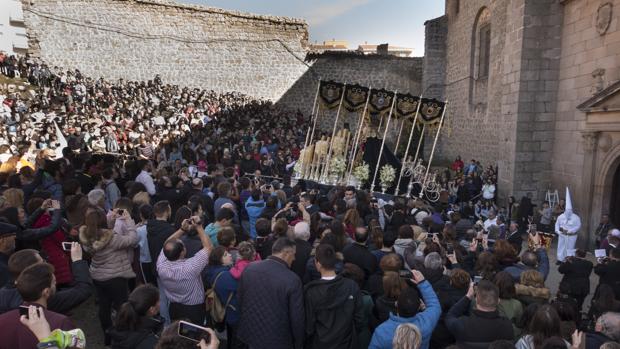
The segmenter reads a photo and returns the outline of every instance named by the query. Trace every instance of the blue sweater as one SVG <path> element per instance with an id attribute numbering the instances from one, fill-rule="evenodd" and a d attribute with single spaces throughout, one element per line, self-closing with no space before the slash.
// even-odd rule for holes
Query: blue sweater
<path id="1" fill-rule="evenodd" d="M 257 220 L 262 213 L 265 207 L 265 201 L 263 200 L 254 201 L 252 197 L 249 197 L 245 204 L 245 208 L 248 215 L 250 226 L 250 235 L 252 239 L 256 239 L 257 235 L 255 225 Z"/>
<path id="2" fill-rule="evenodd" d="M 417 286 L 419 290 L 426 307 L 424 311 L 419 313 L 412 317 L 408 318 L 400 317 L 391 313 L 389 319 L 382 323 L 375 331 L 372 337 L 369 349 L 377 349 L 381 348 L 388 349 L 392 349 L 392 341 L 396 330 L 399 325 L 405 323 L 411 323 L 417 326 L 420 330 L 422 337 L 421 349 L 428 349 L 431 336 L 434 329 L 437 324 L 441 314 L 441 306 L 438 299 L 429 281 L 425 280 Z"/>

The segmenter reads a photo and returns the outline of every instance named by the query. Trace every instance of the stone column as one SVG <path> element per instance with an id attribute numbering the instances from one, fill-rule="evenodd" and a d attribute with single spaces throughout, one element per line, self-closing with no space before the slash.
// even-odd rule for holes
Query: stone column
<path id="1" fill-rule="evenodd" d="M 583 141 L 584 157 L 582 172 L 583 173 L 580 197 L 583 198 L 579 201 L 583 207 L 577 207 L 579 215 L 581 218 L 582 224 L 577 245 L 581 248 L 586 249 L 591 248 L 595 238 L 591 236 L 592 220 L 592 209 L 594 188 L 595 162 L 598 139 L 600 132 L 596 131 L 581 131 Z"/>

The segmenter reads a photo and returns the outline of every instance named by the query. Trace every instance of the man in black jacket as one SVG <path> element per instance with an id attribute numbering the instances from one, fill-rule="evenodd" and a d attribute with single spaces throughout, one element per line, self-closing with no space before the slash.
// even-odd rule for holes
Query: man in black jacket
<path id="1" fill-rule="evenodd" d="M 606 284 L 612 287 L 615 293 L 616 299 L 620 299 L 620 248 L 615 248 L 610 251 L 609 259 L 605 259 L 601 261 L 594 267 L 594 271 L 599 277 L 599 285 Z"/>
<path id="2" fill-rule="evenodd" d="M 486 280 L 482 280 L 475 289 L 472 282 L 466 295 L 449 310 L 445 319 L 445 323 L 448 329 L 455 337 L 457 346 L 461 348 L 479 349 L 486 348 L 494 341 L 503 339 L 513 341 L 514 335 L 511 321 L 501 316 L 497 310 L 497 306 L 499 302 L 499 290 L 494 284 Z M 474 297 L 476 297 L 476 307 L 469 312 L 470 304 Z"/>
<path id="3" fill-rule="evenodd" d="M 558 268 L 559 273 L 564 275 L 560 283 L 559 288 L 560 293 L 564 294 L 576 300 L 579 312 L 580 312 L 585 298 L 590 292 L 590 275 L 593 268 L 593 263 L 584 258 L 586 257 L 586 251 L 578 249 L 573 257 L 568 257 Z"/>
<path id="4" fill-rule="evenodd" d="M 335 267 L 338 261 L 334 248 L 328 244 L 321 244 L 316 248 L 315 261 L 316 268 L 321 274 L 321 279 L 312 281 L 305 286 L 306 348 L 321 349 L 357 348 L 359 346 L 356 333 L 360 333 L 364 326 L 363 320 L 364 316 L 361 294 L 358 285 L 352 280 L 336 274 Z"/>
<path id="5" fill-rule="evenodd" d="M 375 273 L 377 269 L 377 259 L 368 249 L 366 245 L 369 236 L 367 228 L 363 227 L 357 227 L 355 233 L 355 242 L 347 246 L 343 250 L 344 263 L 352 263 L 360 267 L 365 273 L 365 279 L 368 280 L 369 276 Z"/>
<path id="6" fill-rule="evenodd" d="M 237 294 L 240 314 L 238 338 L 250 348 L 291 349 L 302 349 L 304 342 L 304 312 L 302 283 L 298 276 L 289 269 L 295 257 L 295 242 L 283 236 L 274 242 L 272 249 L 272 255 L 265 260 L 249 264 L 241 275 Z"/>
<path id="7" fill-rule="evenodd" d="M 74 281 L 71 287 L 63 288 L 57 291 L 48 301 L 48 310 L 63 314 L 67 314 L 71 310 L 79 305 L 91 296 L 93 287 L 92 280 L 90 276 L 88 263 L 82 259 L 82 249 L 78 243 L 73 243 L 71 250 L 71 265 Z M 43 262 L 43 258 L 40 256 L 38 251 L 30 249 L 25 249 L 14 253 L 9 260 L 9 267 L 13 280 L 16 280 L 19 275 L 23 270 L 32 265 Z M 14 284 L 10 284 L 0 290 L 0 314 L 16 309 L 23 303 L 22 298 Z"/>

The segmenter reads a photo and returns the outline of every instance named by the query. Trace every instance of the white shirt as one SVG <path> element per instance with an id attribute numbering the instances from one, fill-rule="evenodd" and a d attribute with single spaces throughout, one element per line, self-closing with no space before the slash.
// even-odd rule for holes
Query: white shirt
<path id="1" fill-rule="evenodd" d="M 489 200 L 490 200 L 494 198 L 495 189 L 496 190 L 494 185 L 492 184 L 485 184 L 482 189 L 482 195 L 484 199 Z"/>
<path id="2" fill-rule="evenodd" d="M 136 178 L 136 182 L 141 183 L 145 186 L 148 193 L 148 194 L 152 196 L 155 195 L 156 191 L 153 179 L 149 173 L 143 170 L 142 170 L 138 176 Z"/>
<path id="3" fill-rule="evenodd" d="M 484 221 L 483 225 L 485 230 L 488 231 L 489 228 L 493 225 L 497 225 L 497 217 L 496 217 L 492 219 L 488 219 Z"/>

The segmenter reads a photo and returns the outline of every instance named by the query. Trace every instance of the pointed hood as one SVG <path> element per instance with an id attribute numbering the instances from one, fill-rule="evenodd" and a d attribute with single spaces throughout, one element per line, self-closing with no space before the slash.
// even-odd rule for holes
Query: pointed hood
<path id="1" fill-rule="evenodd" d="M 566 192 L 565 201 L 566 205 L 565 206 L 565 210 L 564 214 L 567 219 L 570 219 L 573 213 L 573 209 L 572 202 L 569 189 L 570 188 L 566 187 Z"/>

